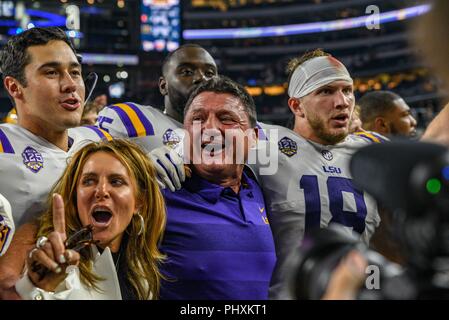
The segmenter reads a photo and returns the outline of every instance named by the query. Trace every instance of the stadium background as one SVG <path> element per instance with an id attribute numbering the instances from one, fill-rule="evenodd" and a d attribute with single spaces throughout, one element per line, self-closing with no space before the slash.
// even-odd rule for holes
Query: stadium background
<path id="1" fill-rule="evenodd" d="M 167 52 L 184 43 L 197 43 L 205 47 L 217 61 L 220 73 L 228 76 L 246 86 L 255 98 L 259 121 L 284 125 L 291 116 L 287 104 L 285 67 L 289 59 L 315 48 L 321 48 L 342 60 L 355 79 L 356 98 L 371 90 L 392 90 L 402 96 L 412 109 L 422 131 L 447 99 L 447 93 L 440 91 L 438 81 L 422 61 L 410 42 L 409 29 L 415 18 L 430 9 L 429 1 L 383 0 L 192 0 L 188 1 L 168 0 L 44 0 L 9 1 L 0 0 L 0 48 L 10 36 L 29 27 L 55 25 L 64 28 L 73 39 L 79 52 L 83 54 L 84 72 L 94 71 L 100 76 L 94 95 L 107 94 L 109 103 L 129 101 L 161 107 L 164 102 L 158 90 L 158 83 L 162 61 Z M 12 106 L 4 90 L 0 90 L 0 119 L 4 117 Z M 379 27 L 375 26 L 377 17 L 381 17 Z M 209 29 L 226 29 L 219 32 Z M 380 16 L 374 16 L 377 9 Z"/>

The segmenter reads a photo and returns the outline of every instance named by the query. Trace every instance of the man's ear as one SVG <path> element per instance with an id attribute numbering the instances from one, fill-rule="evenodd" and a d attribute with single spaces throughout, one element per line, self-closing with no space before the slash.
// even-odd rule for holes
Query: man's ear
<path id="1" fill-rule="evenodd" d="M 164 77 L 162 75 L 159 79 L 159 90 L 161 94 L 161 95 L 166 96 L 168 94 L 168 90 L 166 81 Z"/>
<path id="2" fill-rule="evenodd" d="M 374 130 L 372 131 L 375 131 L 381 134 L 386 135 L 390 134 L 391 133 L 390 126 L 385 119 L 386 118 L 381 117 L 377 117 L 374 121 Z"/>
<path id="3" fill-rule="evenodd" d="M 259 127 L 254 127 L 252 131 L 252 133 L 250 143 L 250 148 L 255 148 L 258 142 L 259 138 Z"/>
<path id="4" fill-rule="evenodd" d="M 3 82 L 5 89 L 8 91 L 9 95 L 15 99 L 22 99 L 23 97 L 22 86 L 18 81 L 18 80 L 10 76 L 6 76 Z"/>
<path id="5" fill-rule="evenodd" d="M 305 117 L 304 111 L 299 98 L 292 98 L 292 97 L 288 99 L 288 105 L 290 109 L 295 116 L 301 117 Z"/>
<path id="6" fill-rule="evenodd" d="M 255 127 L 254 129 L 255 141 L 259 140 L 259 127 Z"/>
<path id="7" fill-rule="evenodd" d="M 246 134 L 248 142 L 248 147 L 249 149 L 253 149 L 257 147 L 258 142 L 259 138 L 259 128 L 257 127 L 247 129 L 251 131 L 246 131 Z"/>

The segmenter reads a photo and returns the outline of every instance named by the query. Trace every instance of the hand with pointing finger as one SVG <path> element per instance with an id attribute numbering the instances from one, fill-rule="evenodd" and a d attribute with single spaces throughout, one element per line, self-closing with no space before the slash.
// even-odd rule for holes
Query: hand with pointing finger
<path id="1" fill-rule="evenodd" d="M 65 279 L 66 275 L 65 269 L 70 265 L 78 265 L 80 258 L 79 253 L 73 250 L 66 249 L 65 244 L 67 237 L 65 229 L 65 220 L 64 203 L 62 197 L 58 194 L 53 194 L 53 221 L 54 231 L 50 233 L 47 237 L 41 237 L 37 240 L 36 247 L 31 250 L 28 256 L 27 261 L 28 276 L 35 286 L 47 291 L 54 291 L 57 286 Z"/>

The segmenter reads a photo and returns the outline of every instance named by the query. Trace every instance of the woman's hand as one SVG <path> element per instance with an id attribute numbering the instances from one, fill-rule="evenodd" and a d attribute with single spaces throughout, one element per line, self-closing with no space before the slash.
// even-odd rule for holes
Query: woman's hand
<path id="1" fill-rule="evenodd" d="M 53 221 L 54 231 L 48 235 L 48 240 L 40 241 L 40 245 L 32 249 L 29 253 L 27 260 L 28 276 L 35 286 L 47 291 L 55 291 L 56 287 L 64 280 L 67 275 L 65 271 L 68 265 L 78 265 L 80 258 L 79 252 L 71 250 L 66 250 L 65 246 L 65 242 L 67 238 L 65 230 L 65 220 L 64 203 L 62 197 L 58 194 L 53 194 Z M 47 269 L 45 274 L 43 268 Z"/>

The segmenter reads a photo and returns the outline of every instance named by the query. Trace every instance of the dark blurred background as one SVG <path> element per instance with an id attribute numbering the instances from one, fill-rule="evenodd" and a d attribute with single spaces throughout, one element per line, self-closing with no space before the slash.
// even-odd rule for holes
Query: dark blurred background
<path id="1" fill-rule="evenodd" d="M 161 107 L 164 102 L 157 89 L 162 60 L 167 53 L 183 43 L 197 43 L 208 49 L 217 62 L 220 72 L 246 86 L 255 99 L 260 121 L 284 125 L 291 115 L 287 105 L 286 85 L 287 77 L 285 70 L 288 60 L 314 48 L 321 48 L 329 52 L 343 62 L 355 79 L 356 98 L 371 90 L 392 90 L 402 96 L 412 108 L 420 128 L 424 128 L 447 99 L 447 94 L 439 90 L 439 82 L 421 61 L 409 40 L 408 31 L 415 18 L 430 9 L 429 1 L 381 0 L 195 0 L 188 1 L 168 0 L 44 0 L 6 1 L 0 0 L 0 47 L 6 42 L 9 36 L 32 26 L 56 25 L 64 28 L 73 39 L 78 49 L 84 55 L 84 72 L 95 71 L 100 77 L 94 96 L 107 94 L 109 103 L 129 101 Z M 0 120 L 12 107 L 3 89 L 0 93 Z M 225 29 L 220 31 L 208 29 Z"/>

